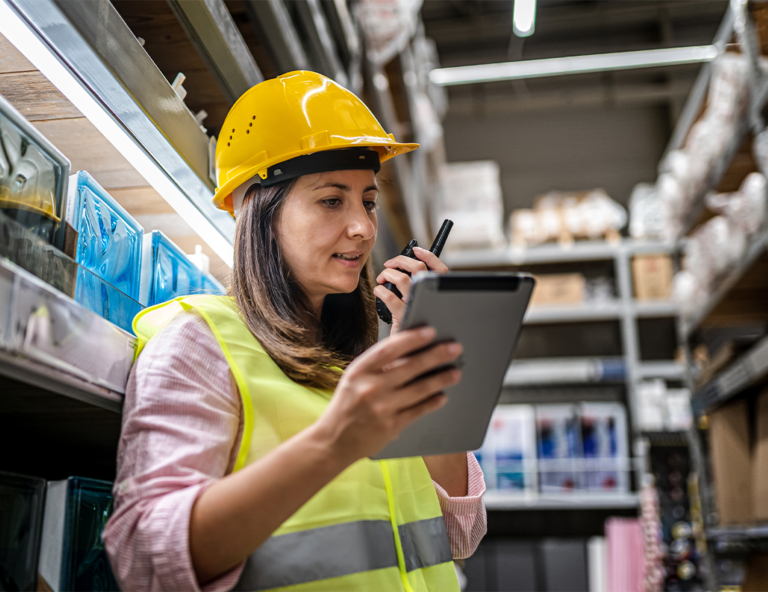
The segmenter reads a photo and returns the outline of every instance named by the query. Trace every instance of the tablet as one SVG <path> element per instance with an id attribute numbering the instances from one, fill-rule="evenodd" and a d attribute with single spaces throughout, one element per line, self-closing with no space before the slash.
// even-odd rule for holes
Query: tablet
<path id="1" fill-rule="evenodd" d="M 445 390 L 448 400 L 444 407 L 417 420 L 406 428 L 399 437 L 372 458 L 382 459 L 445 454 L 475 450 L 481 447 L 493 412 L 501 393 L 504 379 L 516 347 L 535 280 L 530 275 L 519 273 L 491 273 L 451 272 L 444 274 L 421 272 L 414 275 L 403 323 L 403 330 L 428 325 L 437 329 L 436 342 L 455 341 L 463 344 L 465 350 L 454 365 L 462 369 L 463 375 L 460 383 Z"/>

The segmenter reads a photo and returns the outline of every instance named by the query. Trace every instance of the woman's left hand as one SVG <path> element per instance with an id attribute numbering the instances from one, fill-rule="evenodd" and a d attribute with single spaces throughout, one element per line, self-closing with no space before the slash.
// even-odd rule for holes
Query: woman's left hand
<path id="1" fill-rule="evenodd" d="M 378 286 L 374 289 L 374 294 L 382 300 L 390 311 L 393 318 L 391 334 L 398 332 L 405 311 L 407 298 L 411 287 L 411 278 L 400 270 L 406 271 L 412 274 L 421 271 L 432 271 L 440 273 L 448 272 L 448 268 L 436 255 L 425 249 L 414 247 L 414 253 L 419 260 L 400 255 L 385 262 L 385 270 L 380 273 L 377 279 Z M 402 300 L 382 285 L 386 282 L 392 282 L 402 294 Z"/>

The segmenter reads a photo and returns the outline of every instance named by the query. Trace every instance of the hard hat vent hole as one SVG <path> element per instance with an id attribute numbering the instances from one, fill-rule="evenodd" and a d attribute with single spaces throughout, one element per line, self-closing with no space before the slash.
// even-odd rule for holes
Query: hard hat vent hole
<path id="1" fill-rule="evenodd" d="M 256 118 L 255 114 L 254 116 L 253 114 L 252 119 L 255 120 Z"/>
<path id="2" fill-rule="evenodd" d="M 232 140 L 232 136 L 230 136 L 229 139 Z"/>
<path id="3" fill-rule="evenodd" d="M 252 127 L 252 123 L 249 123 L 249 127 Z"/>
<path id="4" fill-rule="evenodd" d="M 246 133 L 249 134 L 250 130 L 246 130 Z"/>
<path id="5" fill-rule="evenodd" d="M 227 144 L 228 148 L 230 145 L 229 141 Z"/>

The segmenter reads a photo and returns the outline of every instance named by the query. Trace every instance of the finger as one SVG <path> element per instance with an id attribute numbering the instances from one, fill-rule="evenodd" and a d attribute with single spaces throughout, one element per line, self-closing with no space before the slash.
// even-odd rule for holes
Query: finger
<path id="1" fill-rule="evenodd" d="M 398 414 L 397 421 L 398 432 L 402 431 L 406 427 L 421 417 L 442 408 L 449 400 L 445 394 L 440 393 L 431 397 L 417 405 L 405 410 Z"/>
<path id="2" fill-rule="evenodd" d="M 423 327 L 400 332 L 384 339 L 375 344 L 358 357 L 349 367 L 348 372 L 354 368 L 358 370 L 381 372 L 383 367 L 398 359 L 403 357 L 427 346 L 434 340 L 437 331 L 432 327 Z"/>
<path id="3" fill-rule="evenodd" d="M 388 403 L 399 413 L 400 413 L 444 391 L 448 388 L 460 382 L 462 377 L 462 373 L 459 369 L 452 368 L 419 380 L 396 392 L 396 393 Z"/>
<path id="4" fill-rule="evenodd" d="M 393 319 L 402 319 L 406 306 L 405 302 L 399 298 L 392 292 L 383 286 L 377 286 L 374 290 L 374 294 L 382 300 L 389 310 L 393 317 Z"/>
<path id="5" fill-rule="evenodd" d="M 385 262 L 385 267 L 391 269 L 400 269 L 408 272 L 412 274 L 421 271 L 428 271 L 427 265 L 422 261 L 401 255 Z"/>
<path id="6" fill-rule="evenodd" d="M 449 271 L 448 267 L 433 253 L 425 249 L 418 247 L 414 247 L 414 253 L 419 259 L 421 261 L 425 263 L 429 270 L 439 273 L 444 273 Z"/>
<path id="7" fill-rule="evenodd" d="M 402 295 L 404 300 L 410 291 L 411 283 L 411 278 L 403 272 L 393 269 L 386 269 L 378 276 L 386 281 L 391 282 L 396 286 Z"/>
<path id="8" fill-rule="evenodd" d="M 463 349 L 460 343 L 451 342 L 437 345 L 415 355 L 405 358 L 405 363 L 391 365 L 387 373 L 388 382 L 394 385 L 403 387 L 416 379 L 420 376 L 439 367 L 453 362 L 460 356 Z"/>

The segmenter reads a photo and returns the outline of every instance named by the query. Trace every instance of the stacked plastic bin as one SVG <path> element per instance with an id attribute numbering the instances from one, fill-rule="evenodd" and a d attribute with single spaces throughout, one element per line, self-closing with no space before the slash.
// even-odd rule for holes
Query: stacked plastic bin
<path id="1" fill-rule="evenodd" d="M 225 290 L 213 277 L 197 268 L 185 253 L 159 230 L 145 235 L 142 227 L 84 170 L 70 177 L 67 220 L 78 233 L 76 260 L 81 269 L 78 276 L 75 299 L 83 305 L 130 332 L 132 319 L 145 306 L 152 306 L 179 296 L 204 293 L 211 294 L 224 294 Z"/>

